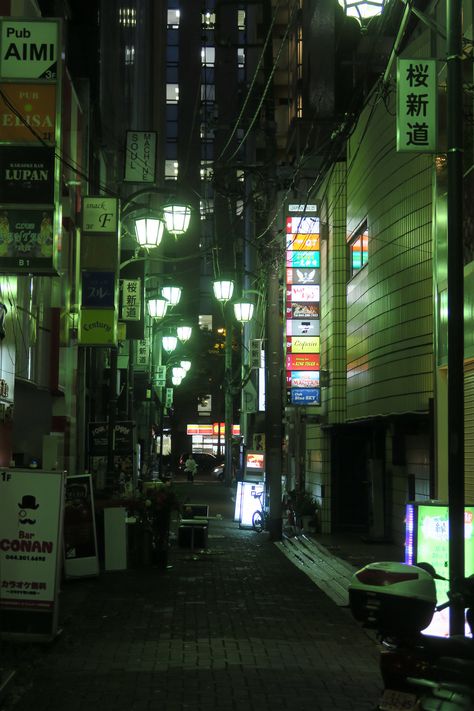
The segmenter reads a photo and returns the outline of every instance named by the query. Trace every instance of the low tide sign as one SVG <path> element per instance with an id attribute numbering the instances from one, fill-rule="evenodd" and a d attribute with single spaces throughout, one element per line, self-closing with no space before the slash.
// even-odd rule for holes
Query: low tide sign
<path id="1" fill-rule="evenodd" d="M 62 532 L 64 501 L 64 478 L 62 472 L 30 470 L 0 469 L 0 610 L 2 614 L 1 637 L 20 637 L 42 640 L 50 640 L 56 635 L 58 620 L 58 595 L 62 546 Z"/>

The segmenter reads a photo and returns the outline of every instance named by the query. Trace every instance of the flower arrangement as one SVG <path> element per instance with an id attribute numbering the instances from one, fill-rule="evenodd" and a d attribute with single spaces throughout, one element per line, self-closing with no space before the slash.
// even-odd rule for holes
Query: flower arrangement
<path id="1" fill-rule="evenodd" d="M 127 507 L 130 515 L 137 517 L 138 521 L 148 527 L 155 532 L 162 530 L 168 530 L 169 526 L 171 513 L 174 511 L 180 512 L 181 508 L 181 503 L 177 495 L 170 482 L 150 482 L 144 484 L 144 489 L 141 496 L 128 500 Z"/>
<path id="2" fill-rule="evenodd" d="M 128 499 L 125 504 L 128 510 L 129 516 L 135 518 L 138 525 L 137 531 L 141 531 L 141 547 L 149 549 L 149 554 L 141 550 L 141 557 L 148 558 L 160 567 L 166 568 L 168 556 L 170 520 L 172 511 L 181 511 L 181 503 L 170 482 L 148 482 L 143 485 L 142 494 L 132 499 Z"/>

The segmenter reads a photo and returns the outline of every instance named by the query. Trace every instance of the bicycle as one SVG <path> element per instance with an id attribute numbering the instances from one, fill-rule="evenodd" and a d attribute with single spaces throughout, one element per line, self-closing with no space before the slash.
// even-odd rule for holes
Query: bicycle
<path id="1" fill-rule="evenodd" d="M 265 529 L 266 525 L 266 514 L 264 505 L 263 500 L 264 492 L 262 491 L 258 493 L 252 490 L 252 496 L 259 501 L 261 508 L 255 511 L 252 516 L 252 528 L 257 532 L 261 532 Z"/>

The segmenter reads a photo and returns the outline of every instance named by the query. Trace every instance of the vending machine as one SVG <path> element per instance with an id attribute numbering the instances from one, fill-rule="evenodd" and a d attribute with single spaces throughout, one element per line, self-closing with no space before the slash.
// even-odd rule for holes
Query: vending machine
<path id="1" fill-rule="evenodd" d="M 447 503 L 435 501 L 407 503 L 406 514 L 405 558 L 406 563 L 415 565 L 419 562 L 428 562 L 435 568 L 436 572 L 447 580 L 436 580 L 437 599 L 438 605 L 446 601 L 449 584 L 449 510 Z M 465 569 L 465 576 L 474 575 L 474 532 L 473 527 L 474 505 L 465 506 L 464 519 Z M 449 632 L 449 610 L 435 613 L 432 624 L 424 632 L 428 634 L 447 636 Z"/>

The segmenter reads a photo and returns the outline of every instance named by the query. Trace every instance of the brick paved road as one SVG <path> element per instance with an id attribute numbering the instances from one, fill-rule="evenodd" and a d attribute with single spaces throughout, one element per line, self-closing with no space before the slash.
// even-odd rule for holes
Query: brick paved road
<path id="1" fill-rule="evenodd" d="M 4 709 L 33 709 L 37 711 L 135 711 L 158 710 L 223 711 L 238 710 L 347 711 L 372 709 L 380 687 L 375 644 L 360 630 L 347 611 L 336 606 L 312 581 L 288 561 L 265 535 L 240 529 L 228 518 L 211 522 L 208 550 L 193 557 L 188 549 L 172 547 L 170 556 L 171 570 L 148 568 L 101 574 L 100 579 L 66 582 L 60 597 L 60 611 L 63 634 L 49 646 L 3 644 L 3 658 L 16 659 L 17 673 L 11 695 L 5 700 Z M 205 486 L 194 500 L 203 500 Z"/>

